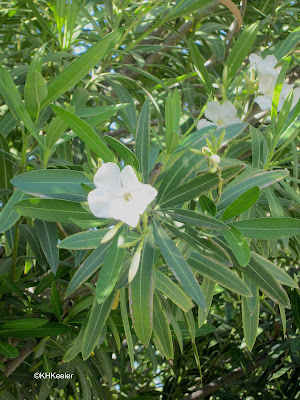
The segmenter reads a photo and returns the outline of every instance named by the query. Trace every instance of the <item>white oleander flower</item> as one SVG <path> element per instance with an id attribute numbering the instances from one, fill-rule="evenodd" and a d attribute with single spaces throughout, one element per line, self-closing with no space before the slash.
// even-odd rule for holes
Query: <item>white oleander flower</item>
<path id="1" fill-rule="evenodd" d="M 116 164 L 109 162 L 100 167 L 94 177 L 94 181 L 96 189 L 88 193 L 88 204 L 91 211 L 96 217 L 103 218 L 113 218 L 124 222 L 132 227 L 136 227 L 140 217 L 149 205 L 157 195 L 157 190 L 150 185 L 140 183 L 132 167 L 127 165 L 121 172 Z"/>
<path id="2" fill-rule="evenodd" d="M 275 67 L 277 63 L 277 58 L 273 55 L 267 55 L 264 59 L 260 56 L 254 53 L 251 53 L 249 57 L 250 62 L 257 71 L 260 79 L 260 76 L 266 76 L 270 77 L 272 76 L 277 78 L 279 73 L 281 69 L 281 67 L 279 67 L 275 69 Z"/>
<path id="3" fill-rule="evenodd" d="M 281 110 L 285 100 L 292 89 L 293 91 L 293 99 L 292 103 L 291 108 L 292 109 L 296 106 L 299 101 L 300 97 L 300 88 L 297 88 L 293 89 L 294 85 L 286 84 L 288 83 L 283 83 L 280 95 L 278 104 L 277 111 Z M 267 110 L 272 108 L 272 102 L 273 92 L 275 87 L 275 83 L 273 89 L 271 93 L 268 92 L 264 95 L 256 97 L 255 101 L 263 111 Z"/>
<path id="4" fill-rule="evenodd" d="M 243 123 L 240 119 L 236 117 L 237 111 L 230 101 L 225 101 L 222 105 L 217 101 L 212 101 L 208 103 L 208 104 L 205 110 L 204 114 L 207 119 L 201 119 L 197 124 L 197 128 L 200 129 L 204 127 L 213 125 L 217 125 L 217 127 L 221 127 L 226 126 L 232 124 Z"/>

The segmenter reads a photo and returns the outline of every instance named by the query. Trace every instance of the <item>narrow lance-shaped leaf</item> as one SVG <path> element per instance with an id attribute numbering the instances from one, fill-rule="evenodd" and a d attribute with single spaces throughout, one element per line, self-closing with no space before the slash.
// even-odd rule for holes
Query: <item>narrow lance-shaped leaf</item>
<path id="1" fill-rule="evenodd" d="M 28 195 L 24 193 L 19 191 L 15 191 L 12 195 L 0 214 L 0 233 L 7 231 L 10 228 L 17 222 L 20 217 L 20 214 L 14 210 L 13 206 L 19 201 L 23 199 L 25 199 L 29 197 Z"/>
<path id="2" fill-rule="evenodd" d="M 29 199 L 16 202 L 13 206 L 13 210 L 22 215 L 26 217 L 35 218 L 42 220 L 51 222 L 70 223 L 72 219 L 76 220 L 87 221 L 93 221 L 97 222 L 97 219 L 90 213 L 83 208 L 80 203 L 77 203 L 69 201 L 56 199 L 45 199 L 29 198 Z M 28 197 L 26 194 L 24 197 Z"/>
<path id="3" fill-rule="evenodd" d="M 121 314 L 125 332 L 126 340 L 127 342 L 130 361 L 131 367 L 133 370 L 134 366 L 134 354 L 132 337 L 130 328 L 129 324 L 127 308 L 126 303 L 126 291 L 125 293 L 126 288 L 122 287 L 120 290 L 120 304 Z"/>
<path id="4" fill-rule="evenodd" d="M 227 77 L 228 81 L 232 80 L 245 58 L 248 54 L 256 38 L 259 28 L 259 23 L 254 23 L 246 28 L 241 34 L 236 42 L 232 48 L 230 52 L 225 65 L 228 68 Z"/>
<path id="5" fill-rule="evenodd" d="M 9 182 L 13 177 L 13 173 L 12 164 L 11 160 L 9 147 L 5 138 L 0 134 L 0 189 L 4 188 L 5 189 L 11 189 L 13 185 Z"/>
<path id="6" fill-rule="evenodd" d="M 247 265 L 251 257 L 249 245 L 248 245 L 247 241 L 241 232 L 233 226 L 229 225 L 230 229 L 222 232 L 222 234 L 237 260 L 239 264 L 239 265 L 243 266 Z"/>
<path id="7" fill-rule="evenodd" d="M 213 297 L 215 285 L 215 283 L 213 280 L 209 279 L 206 277 L 204 277 L 202 285 L 202 290 L 206 299 L 207 306 L 207 310 L 205 311 L 199 307 L 198 308 L 198 327 L 200 328 L 204 323 L 209 313 L 209 309 L 210 309 Z"/>
<path id="8" fill-rule="evenodd" d="M 161 208 L 168 208 L 173 206 L 195 198 L 196 197 L 203 195 L 211 191 L 219 186 L 219 178 L 217 173 L 206 172 L 178 186 L 168 193 L 160 200 L 159 204 Z M 241 166 L 236 166 L 232 167 L 226 168 L 222 171 L 222 178 L 224 183 L 233 178 L 242 170 Z"/>
<path id="9" fill-rule="evenodd" d="M 135 154 L 126 146 L 118 140 L 110 136 L 106 135 L 104 137 L 105 140 L 114 150 L 124 161 L 125 165 L 132 165 L 138 172 L 139 168 L 139 162 Z"/>
<path id="10" fill-rule="evenodd" d="M 239 230 L 244 236 L 258 239 L 277 239 L 294 236 L 300 234 L 300 220 L 288 217 L 278 218 L 274 218 L 268 217 L 266 218 L 259 218 L 247 220 L 232 222 L 231 225 Z"/>
<path id="11" fill-rule="evenodd" d="M 107 320 L 110 313 L 114 298 L 114 293 L 111 293 L 109 297 L 105 301 L 100 304 L 97 301 L 96 297 L 95 297 L 90 313 L 86 329 L 83 337 L 82 346 L 82 356 L 84 361 L 89 358 L 101 336 L 102 332 Z"/>
<path id="12" fill-rule="evenodd" d="M 136 136 L 136 154 L 139 161 L 142 177 L 143 183 L 148 183 L 149 171 L 148 169 L 149 163 L 150 135 L 150 100 L 147 98 L 144 103 L 140 115 L 138 122 Z"/>
<path id="13" fill-rule="evenodd" d="M 148 234 L 143 247 L 139 268 L 134 278 L 131 282 L 129 287 L 130 303 L 130 312 L 134 329 L 141 343 L 147 348 L 152 333 L 153 323 L 153 304 L 154 276 L 153 278 L 154 270 L 154 255 L 155 245 L 152 230 Z"/>
<path id="14" fill-rule="evenodd" d="M 55 315 L 58 320 L 60 320 L 62 313 L 62 305 L 59 293 L 57 289 L 55 281 L 53 281 L 51 287 L 51 298 L 50 300 L 51 306 Z"/>
<path id="15" fill-rule="evenodd" d="M 51 107 L 56 114 L 64 121 L 83 142 L 99 157 L 103 159 L 106 162 L 113 161 L 114 157 L 113 153 L 109 150 L 106 144 L 98 135 L 89 124 L 78 117 L 74 114 L 58 106 L 52 105 Z"/>
<path id="16" fill-rule="evenodd" d="M 245 339 L 246 344 L 249 350 L 250 351 L 251 351 L 255 343 L 259 321 L 260 301 L 258 296 L 257 300 L 256 305 L 253 311 L 254 312 L 250 312 L 247 302 L 247 300 L 243 295 L 242 297 L 242 310 L 243 328 Z"/>
<path id="17" fill-rule="evenodd" d="M 187 312 L 193 307 L 193 303 L 183 290 L 181 289 L 179 285 L 175 283 L 166 275 L 162 272 L 156 269 L 155 276 L 155 288 L 161 292 L 175 304 L 179 307 L 185 312 Z"/>
<path id="18" fill-rule="evenodd" d="M 35 220 L 35 225 L 40 242 L 47 260 L 53 273 L 56 274 L 58 266 L 59 258 L 59 251 L 57 247 L 58 239 L 57 228 L 54 223 L 37 220 Z"/>
<path id="19" fill-rule="evenodd" d="M 174 356 L 174 352 L 171 333 L 169 324 L 165 313 L 162 307 L 161 303 L 157 294 L 155 292 L 154 296 L 153 315 L 153 323 L 154 337 L 158 342 L 159 346 L 163 353 L 163 354 L 167 360 L 173 360 Z"/>
<path id="20" fill-rule="evenodd" d="M 5 101 L 9 107 L 14 117 L 18 123 L 22 122 L 28 130 L 38 142 L 42 144 L 41 139 L 38 134 L 37 130 L 32 121 L 26 108 L 20 93 L 15 85 L 15 84 L 9 73 L 0 66 L 0 92 Z"/>
<path id="21" fill-rule="evenodd" d="M 169 215 L 173 220 L 187 224 L 207 229 L 216 230 L 225 230 L 229 228 L 225 223 L 211 216 L 207 215 L 203 213 L 197 212 L 191 210 L 179 209 L 174 208 L 169 210 L 160 210 Z"/>
<path id="22" fill-rule="evenodd" d="M 72 293 L 80 286 L 100 267 L 104 260 L 108 249 L 110 245 L 110 242 L 106 242 L 108 243 L 101 244 L 90 254 L 77 270 L 70 282 L 68 288 L 66 292 L 65 297 L 69 296 Z"/>
<path id="23" fill-rule="evenodd" d="M 114 238 L 105 257 L 101 270 L 100 270 L 96 288 L 96 297 L 99 304 L 106 300 L 106 299 L 110 294 L 113 290 L 118 279 L 123 265 L 123 260 L 125 252 L 125 249 L 119 248 L 118 245 L 119 233 Z"/>
<path id="24" fill-rule="evenodd" d="M 238 215 L 247 210 L 253 205 L 255 204 L 258 199 L 260 195 L 260 190 L 257 186 L 253 186 L 255 187 L 249 189 L 240 196 L 230 205 L 226 208 L 223 214 L 222 219 L 225 220 L 229 219 Z"/>
<path id="25" fill-rule="evenodd" d="M 60 74 L 53 80 L 50 83 L 48 87 L 48 97 L 42 102 L 41 107 L 42 109 L 46 107 L 75 85 L 78 82 L 87 75 L 90 70 L 111 50 L 117 42 L 123 33 L 123 29 L 121 28 L 107 35 L 93 46 L 89 48 L 86 52 L 81 55 L 74 61 Z"/>
<path id="26" fill-rule="evenodd" d="M 206 308 L 206 304 L 204 296 L 202 292 L 199 284 L 196 278 L 191 269 L 183 257 L 173 241 L 172 241 L 164 230 L 155 220 L 154 222 L 154 236 L 160 250 L 167 264 L 174 274 L 176 278 L 181 284 L 187 293 L 187 294 L 191 296 L 196 303 L 204 309 Z"/>
<path id="27" fill-rule="evenodd" d="M 287 308 L 290 308 L 290 302 L 287 294 L 278 281 L 276 281 L 272 274 L 261 264 L 257 262 L 255 258 L 251 258 L 250 262 L 246 266 L 242 268 L 242 272 L 260 288 L 264 292 L 275 302 L 282 305 Z"/>
<path id="28" fill-rule="evenodd" d="M 81 184 L 83 183 L 87 185 L 93 185 L 93 183 L 88 179 L 84 173 L 80 171 L 61 169 L 40 169 L 38 170 L 34 170 L 17 175 L 11 181 L 16 188 L 22 191 L 33 195 L 50 198 L 55 198 L 79 202 L 86 201 L 87 195 Z"/>
<path id="29" fill-rule="evenodd" d="M 222 286 L 234 292 L 242 295 L 247 297 L 252 295 L 249 289 L 245 283 L 241 279 L 237 273 L 228 268 L 221 265 L 215 265 L 211 262 L 208 262 L 201 254 L 193 251 L 187 261 L 191 267 L 204 276 L 218 283 Z"/>
<path id="30" fill-rule="evenodd" d="M 205 86 L 206 92 L 208 94 L 213 93 L 213 87 L 211 81 L 200 52 L 197 47 L 197 46 L 193 41 L 192 39 L 188 39 L 188 44 L 193 63 L 197 73 L 199 75 L 203 82 Z"/>

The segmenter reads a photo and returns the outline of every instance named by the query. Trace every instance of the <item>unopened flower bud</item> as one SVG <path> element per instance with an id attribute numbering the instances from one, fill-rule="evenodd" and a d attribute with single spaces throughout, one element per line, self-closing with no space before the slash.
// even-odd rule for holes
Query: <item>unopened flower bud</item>
<path id="1" fill-rule="evenodd" d="M 219 165 L 220 161 L 220 157 L 216 154 L 212 155 L 209 158 L 210 162 L 214 165 Z"/>
<path id="2" fill-rule="evenodd" d="M 202 148 L 202 153 L 206 156 L 210 157 L 212 154 L 211 149 L 210 151 L 209 147 L 205 146 L 203 147 Z"/>

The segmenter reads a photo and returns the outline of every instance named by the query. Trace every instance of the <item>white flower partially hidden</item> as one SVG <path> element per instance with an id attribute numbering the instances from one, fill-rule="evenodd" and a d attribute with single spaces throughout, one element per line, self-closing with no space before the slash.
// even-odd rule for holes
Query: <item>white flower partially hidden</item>
<path id="1" fill-rule="evenodd" d="M 281 68 L 281 67 L 275 69 L 275 67 L 277 63 L 277 58 L 273 55 L 269 55 L 264 58 L 264 59 L 254 53 L 251 53 L 249 57 L 250 62 L 257 71 L 260 76 L 272 76 L 276 77 L 276 80 Z"/>
<path id="2" fill-rule="evenodd" d="M 149 205 L 157 195 L 157 190 L 150 185 L 140 183 L 132 167 L 127 165 L 121 172 L 116 164 L 110 162 L 101 166 L 94 177 L 94 181 L 96 189 L 88 193 L 88 204 L 91 211 L 96 217 L 103 218 L 113 218 L 124 222 L 132 227 L 136 227 L 140 217 Z"/>
<path id="3" fill-rule="evenodd" d="M 243 123 L 240 119 L 236 117 L 237 111 L 235 107 L 233 106 L 231 102 L 227 101 L 221 105 L 218 101 L 212 101 L 208 103 L 208 104 L 205 110 L 204 114 L 207 119 L 201 119 L 197 124 L 197 128 L 200 129 L 207 126 L 217 125 L 217 127 L 221 127 L 226 126 L 232 124 Z"/>
<path id="4" fill-rule="evenodd" d="M 272 108 L 272 99 L 278 76 L 281 70 L 281 67 L 274 68 L 278 62 L 277 59 L 274 55 L 268 55 L 265 59 L 253 53 L 249 55 L 249 60 L 258 73 L 259 87 L 259 91 L 262 95 L 256 97 L 255 101 L 263 111 L 267 110 Z M 282 107 L 285 100 L 292 89 L 294 85 L 290 85 L 286 83 L 283 83 L 282 88 L 279 99 L 277 110 L 280 111 Z M 293 89 L 293 99 L 291 109 L 293 109 L 298 102 L 300 97 L 300 88 Z"/>
<path id="5" fill-rule="evenodd" d="M 292 85 L 285 83 L 283 83 L 280 95 L 278 104 L 277 111 L 281 110 L 285 100 L 289 94 L 293 89 L 293 101 L 292 102 L 291 109 L 292 109 L 298 104 L 300 97 L 300 88 L 295 88 L 294 91 L 293 88 L 294 87 L 293 83 Z M 275 83 L 271 94 L 270 95 L 268 94 L 256 97 L 255 101 L 263 111 L 267 110 L 272 108 L 272 100 L 273 92 L 275 87 Z"/>

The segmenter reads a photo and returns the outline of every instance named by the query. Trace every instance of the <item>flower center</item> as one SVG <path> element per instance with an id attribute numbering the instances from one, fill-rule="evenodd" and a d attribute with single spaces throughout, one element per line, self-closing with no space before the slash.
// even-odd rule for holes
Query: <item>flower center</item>
<path id="1" fill-rule="evenodd" d="M 127 192 L 123 194 L 123 200 L 128 202 L 132 200 L 133 198 L 131 193 Z"/>

